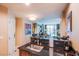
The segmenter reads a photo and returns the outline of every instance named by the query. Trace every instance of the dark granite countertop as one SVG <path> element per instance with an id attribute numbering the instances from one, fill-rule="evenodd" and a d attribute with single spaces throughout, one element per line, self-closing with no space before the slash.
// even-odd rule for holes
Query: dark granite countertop
<path id="1" fill-rule="evenodd" d="M 41 51 L 42 52 L 37 52 L 26 48 L 26 47 L 32 45 L 29 43 L 24 45 L 18 48 L 21 50 L 23 50 L 29 52 L 34 56 L 49 56 L 49 47 L 48 49 L 44 47 Z"/>

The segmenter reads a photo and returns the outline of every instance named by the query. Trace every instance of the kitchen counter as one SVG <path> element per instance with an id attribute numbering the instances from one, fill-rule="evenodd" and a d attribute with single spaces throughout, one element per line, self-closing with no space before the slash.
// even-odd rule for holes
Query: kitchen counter
<path id="1" fill-rule="evenodd" d="M 28 46 L 30 46 L 30 43 L 24 45 L 20 47 L 19 46 L 19 50 L 25 51 L 30 53 L 32 57 L 33 56 L 49 56 L 49 48 L 44 47 L 40 52 L 38 52 L 25 48 Z"/>
<path id="2" fill-rule="evenodd" d="M 26 48 L 31 45 L 31 43 L 26 44 L 18 48 L 19 49 L 19 54 L 20 56 L 64 56 L 65 50 L 64 53 L 62 53 L 63 52 L 63 46 L 62 46 L 63 44 L 61 42 L 63 42 L 63 41 L 61 41 L 59 42 L 56 40 L 56 42 L 58 42 L 57 44 L 54 42 L 54 47 L 43 46 L 44 48 L 40 52 L 36 52 L 36 51 Z M 69 54 L 69 52 L 68 53 L 70 56 L 74 54 L 73 51 L 71 51 L 72 52 L 72 54 Z M 57 46 L 59 46 L 57 47 Z M 58 43 L 59 43 L 59 44 Z M 61 43 L 61 44 L 60 44 Z M 58 45 L 57 44 L 58 44 Z"/>

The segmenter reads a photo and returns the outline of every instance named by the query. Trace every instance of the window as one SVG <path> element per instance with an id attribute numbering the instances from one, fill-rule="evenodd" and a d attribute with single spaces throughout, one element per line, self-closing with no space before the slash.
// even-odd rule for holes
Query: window
<path id="1" fill-rule="evenodd" d="M 48 33 L 49 37 L 53 37 L 54 38 L 58 36 L 59 29 L 58 26 L 60 25 L 56 24 L 52 24 L 54 25 L 47 25 L 47 35 Z"/>

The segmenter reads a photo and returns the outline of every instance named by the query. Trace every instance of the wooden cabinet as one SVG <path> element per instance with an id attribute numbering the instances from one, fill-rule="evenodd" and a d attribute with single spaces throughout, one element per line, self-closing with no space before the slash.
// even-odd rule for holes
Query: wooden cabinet
<path id="1" fill-rule="evenodd" d="M 49 44 L 49 38 L 48 40 L 46 39 L 40 39 L 40 42 L 42 46 L 47 46 L 48 48 Z"/>
<path id="2" fill-rule="evenodd" d="M 19 50 L 19 56 L 31 56 L 31 53 L 23 50 Z"/>
<path id="3" fill-rule="evenodd" d="M 64 54 L 64 41 L 56 40 L 54 40 L 54 52 L 61 53 L 59 54 Z"/>

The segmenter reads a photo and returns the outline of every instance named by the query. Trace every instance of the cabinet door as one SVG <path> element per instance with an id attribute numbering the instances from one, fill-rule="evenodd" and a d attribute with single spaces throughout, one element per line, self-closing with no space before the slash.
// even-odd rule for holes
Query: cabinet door
<path id="1" fill-rule="evenodd" d="M 18 55 L 23 56 L 30 56 L 32 55 L 28 52 L 20 50 L 20 54 Z"/>

